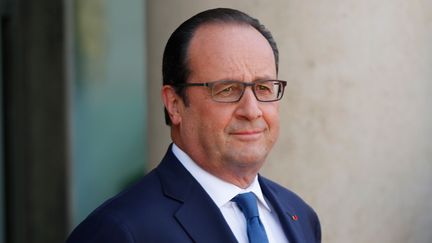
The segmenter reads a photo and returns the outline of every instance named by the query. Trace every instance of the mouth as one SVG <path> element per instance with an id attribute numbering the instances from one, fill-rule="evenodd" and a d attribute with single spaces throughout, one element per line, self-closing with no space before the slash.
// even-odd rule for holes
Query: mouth
<path id="1" fill-rule="evenodd" d="M 238 131 L 232 132 L 229 134 L 240 140 L 246 141 L 250 141 L 257 140 L 263 135 L 264 131 L 262 130 L 241 130 L 243 131 Z"/>

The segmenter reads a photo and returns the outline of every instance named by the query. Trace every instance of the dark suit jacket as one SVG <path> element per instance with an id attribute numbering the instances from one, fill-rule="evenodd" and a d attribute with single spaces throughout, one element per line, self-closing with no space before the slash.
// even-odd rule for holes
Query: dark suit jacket
<path id="1" fill-rule="evenodd" d="M 169 147 L 168 151 L 158 167 L 145 176 L 135 185 L 104 203 L 86 218 L 71 234 L 67 240 L 68 243 L 103 242 L 127 243 L 131 242 L 184 243 L 196 242 L 201 243 L 222 243 L 237 242 L 233 234 L 220 211 L 206 192 L 178 160 Z M 290 191 L 263 177 L 259 176 L 259 181 L 264 194 L 278 215 L 284 231 L 290 243 L 311 243 L 320 242 L 321 238 L 320 224 L 317 215 L 307 204 L 296 195 Z"/>

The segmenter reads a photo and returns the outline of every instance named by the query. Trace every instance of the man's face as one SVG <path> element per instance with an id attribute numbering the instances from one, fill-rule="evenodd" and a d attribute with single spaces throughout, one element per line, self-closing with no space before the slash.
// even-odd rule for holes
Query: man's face
<path id="1" fill-rule="evenodd" d="M 227 180 L 234 174 L 238 175 L 242 173 L 257 173 L 278 137 L 279 127 L 279 102 L 258 102 L 249 86 L 247 87 L 241 100 L 235 103 L 218 103 L 212 100 L 210 89 L 206 87 L 187 87 L 186 92 L 189 102 L 188 106 L 181 105 L 180 118 L 177 125 L 179 130 L 179 139 L 175 142 L 197 163 L 203 168 L 213 174 Z M 249 82 L 265 79 L 276 79 L 276 70 L 273 52 L 267 40 L 256 30 L 249 26 L 230 24 L 208 24 L 198 28 L 190 44 L 188 54 L 188 62 L 191 73 L 188 80 L 189 83 L 199 83 L 223 80 L 235 80 L 243 82 Z"/>

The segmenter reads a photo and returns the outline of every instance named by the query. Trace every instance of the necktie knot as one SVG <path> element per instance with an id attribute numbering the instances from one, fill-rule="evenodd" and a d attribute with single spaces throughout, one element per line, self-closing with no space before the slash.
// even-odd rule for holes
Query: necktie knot
<path id="1" fill-rule="evenodd" d="M 233 198 L 233 201 L 237 203 L 238 206 L 248 220 L 249 219 L 259 216 L 257 205 L 256 197 L 255 196 L 252 192 L 247 192 L 249 193 L 245 193 L 239 194 Z"/>
<path id="2" fill-rule="evenodd" d="M 250 243 L 268 243 L 267 235 L 259 217 L 256 196 L 251 192 L 239 194 L 231 200 L 237 203 L 237 205 L 243 213 L 246 219 L 247 223 L 247 232 L 248 238 Z"/>

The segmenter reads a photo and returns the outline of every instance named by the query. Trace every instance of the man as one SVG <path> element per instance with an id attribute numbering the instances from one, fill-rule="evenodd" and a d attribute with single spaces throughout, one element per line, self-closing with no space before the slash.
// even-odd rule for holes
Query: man
<path id="1" fill-rule="evenodd" d="M 171 137 L 173 142 L 159 166 L 135 185 L 103 204 L 75 229 L 67 242 L 200 242 L 204 243 L 249 242 L 321 242 L 320 225 L 316 213 L 295 194 L 258 174 L 279 134 L 279 101 L 282 97 L 286 82 L 277 80 L 278 64 L 278 50 L 270 33 L 258 21 L 239 11 L 230 9 L 214 9 L 200 13 L 180 25 L 171 36 L 166 46 L 163 59 L 163 78 L 162 97 L 165 107 L 166 123 L 171 126 Z"/>

